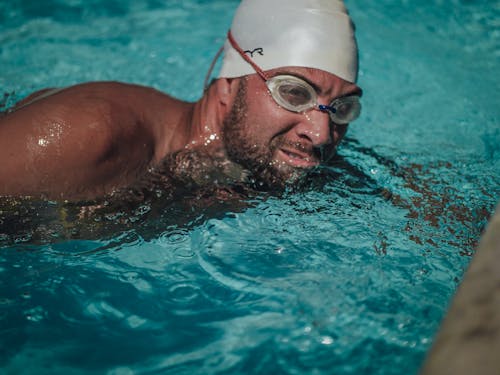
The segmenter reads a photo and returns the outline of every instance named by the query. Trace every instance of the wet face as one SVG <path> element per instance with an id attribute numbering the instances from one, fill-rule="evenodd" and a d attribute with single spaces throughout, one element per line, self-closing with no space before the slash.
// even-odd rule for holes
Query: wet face
<path id="1" fill-rule="evenodd" d="M 279 106 L 272 98 L 263 79 L 255 74 L 241 78 L 232 108 L 224 120 L 223 127 L 223 138 L 228 157 L 251 171 L 260 183 L 272 188 L 280 188 L 297 182 L 306 175 L 308 171 L 329 160 L 335 153 L 336 147 L 347 131 L 347 125 L 340 125 L 332 123 L 327 113 L 311 110 L 304 113 L 294 113 Z M 331 74 L 317 69 L 299 68 L 283 68 L 269 71 L 271 77 L 282 74 L 294 75 L 305 80 L 316 89 L 319 103 L 327 104 L 336 98 L 348 95 L 361 94 L 361 90 L 354 84 L 349 83 Z"/>

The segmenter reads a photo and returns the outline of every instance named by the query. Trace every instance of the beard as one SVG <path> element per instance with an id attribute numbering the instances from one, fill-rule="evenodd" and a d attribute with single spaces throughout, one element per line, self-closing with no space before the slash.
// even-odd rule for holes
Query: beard
<path id="1" fill-rule="evenodd" d="M 234 103 L 230 111 L 223 121 L 222 138 L 227 155 L 231 161 L 239 164 L 250 172 L 250 182 L 255 189 L 276 190 L 282 190 L 292 185 L 295 186 L 305 179 L 307 171 L 303 169 L 293 167 L 283 162 L 278 162 L 273 157 L 280 148 L 288 144 L 283 134 L 276 135 L 267 145 L 257 142 L 253 136 L 252 125 L 247 122 L 247 83 L 243 78 L 240 82 Z"/>

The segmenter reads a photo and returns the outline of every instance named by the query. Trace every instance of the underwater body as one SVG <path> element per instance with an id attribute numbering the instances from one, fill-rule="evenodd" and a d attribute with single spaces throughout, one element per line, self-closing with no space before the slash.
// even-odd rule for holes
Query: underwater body
<path id="1" fill-rule="evenodd" d="M 249 189 L 203 189 L 173 197 L 152 197 L 145 201 L 95 212 L 78 203 L 2 199 L 0 218 L 0 367 L 4 373 L 48 374 L 251 373 L 296 374 L 388 374 L 417 373 L 500 194 L 500 111 L 498 104 L 500 36 L 496 31 L 500 4 L 488 1 L 384 2 L 346 2 L 357 28 L 361 67 L 359 82 L 364 91 L 362 118 L 352 124 L 335 160 L 314 172 L 306 185 L 279 195 Z M 52 1 L 46 2 L 14 1 L 0 4 L 1 111 L 35 90 L 97 80 L 117 80 L 151 86 L 185 100 L 196 100 L 201 94 L 204 76 L 217 49 L 221 46 L 238 1 L 182 1 L 106 2 Z"/>

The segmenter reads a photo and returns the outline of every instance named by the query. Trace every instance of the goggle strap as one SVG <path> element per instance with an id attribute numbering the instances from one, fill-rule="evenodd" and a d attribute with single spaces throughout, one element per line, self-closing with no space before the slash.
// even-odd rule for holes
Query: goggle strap
<path id="1" fill-rule="evenodd" d="M 235 40 L 232 35 L 231 30 L 229 30 L 227 36 L 230 43 L 235 50 L 240 54 L 243 59 L 249 63 L 262 78 L 267 82 L 269 78 L 265 72 L 247 55 L 238 44 Z"/>
<path id="2" fill-rule="evenodd" d="M 336 108 L 335 108 L 331 106 L 319 104 L 318 107 L 319 110 L 323 112 L 327 112 L 336 113 Z"/>
<path id="3" fill-rule="evenodd" d="M 221 46 L 213 59 L 208 71 L 205 77 L 203 88 L 204 88 L 204 91 L 206 91 L 208 87 L 210 78 L 214 67 L 217 61 L 223 50 L 223 45 L 222 48 Z"/>

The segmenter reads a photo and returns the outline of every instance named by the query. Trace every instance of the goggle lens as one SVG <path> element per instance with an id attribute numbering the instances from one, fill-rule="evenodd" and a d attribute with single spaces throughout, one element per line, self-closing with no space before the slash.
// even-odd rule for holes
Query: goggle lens
<path id="1" fill-rule="evenodd" d="M 273 98 L 279 105 L 288 110 L 295 112 L 303 112 L 314 107 L 314 103 L 316 102 L 316 94 L 313 88 L 306 82 L 294 76 L 281 75 L 273 77 L 266 82 L 269 90 Z"/>
<path id="2" fill-rule="evenodd" d="M 281 98 L 295 107 L 306 105 L 312 101 L 311 93 L 303 87 L 299 85 L 295 84 L 288 84 L 286 83 L 278 87 L 278 91 Z"/>
<path id="3" fill-rule="evenodd" d="M 330 110 L 330 116 L 333 122 L 340 124 L 346 124 L 351 122 L 357 119 L 361 112 L 361 104 L 358 96 L 347 96 L 340 98 L 336 99 L 329 105 L 336 110 L 332 113 Z"/>

